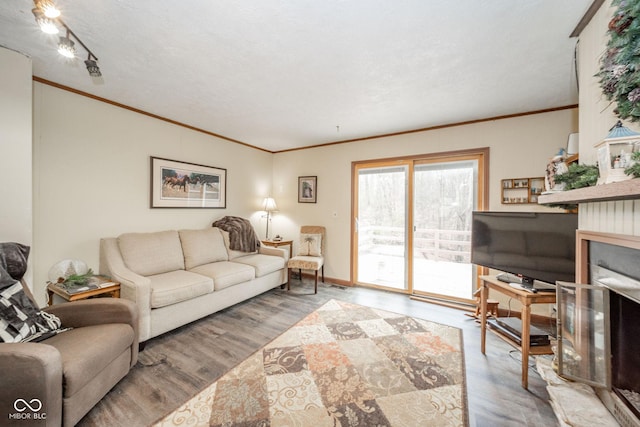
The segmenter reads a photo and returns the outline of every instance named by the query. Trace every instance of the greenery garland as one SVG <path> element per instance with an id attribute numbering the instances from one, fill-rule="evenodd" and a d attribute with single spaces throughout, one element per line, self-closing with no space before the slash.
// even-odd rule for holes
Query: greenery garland
<path id="1" fill-rule="evenodd" d="M 596 185 L 599 175 L 599 171 L 598 166 L 573 163 L 568 166 L 567 171 L 554 177 L 555 181 L 559 183 L 565 183 L 565 190 L 569 190 Z M 546 204 L 550 207 L 556 207 L 571 211 L 577 208 L 578 204 Z"/>
<path id="2" fill-rule="evenodd" d="M 599 170 L 597 166 L 574 163 L 572 163 L 568 168 L 567 172 L 555 176 L 555 181 L 561 183 L 566 183 L 565 190 L 569 190 L 591 186 L 596 185 L 599 175 Z"/>
<path id="3" fill-rule="evenodd" d="M 622 119 L 628 119 L 633 122 L 640 121 L 640 18 L 640 1 L 634 0 L 613 0 L 612 5 L 618 8 L 609 24 L 607 48 L 601 60 L 600 71 L 595 75 L 600 77 L 600 85 L 607 99 L 616 103 L 615 114 Z"/>
<path id="4" fill-rule="evenodd" d="M 633 152 L 631 157 L 632 163 L 633 164 L 625 169 L 625 174 L 630 175 L 636 178 L 640 177 L 640 152 Z"/>

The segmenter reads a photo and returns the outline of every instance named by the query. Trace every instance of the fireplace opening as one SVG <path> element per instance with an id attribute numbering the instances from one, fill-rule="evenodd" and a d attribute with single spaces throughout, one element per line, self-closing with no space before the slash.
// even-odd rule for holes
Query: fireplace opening
<path id="1" fill-rule="evenodd" d="M 640 352 L 640 305 L 634 301 L 616 292 L 610 293 L 611 347 L 612 389 L 618 396 L 632 411 L 640 419 L 640 368 L 638 364 Z"/>
<path id="2" fill-rule="evenodd" d="M 590 283 L 603 285 L 609 288 L 609 329 L 611 364 L 611 389 L 636 417 L 640 419 L 640 272 L 640 250 L 628 246 L 592 241 L 589 244 L 589 273 Z"/>

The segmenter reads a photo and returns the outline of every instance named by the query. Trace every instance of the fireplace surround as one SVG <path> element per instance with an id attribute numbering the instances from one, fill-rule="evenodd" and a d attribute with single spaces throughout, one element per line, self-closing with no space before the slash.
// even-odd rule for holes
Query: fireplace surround
<path id="1" fill-rule="evenodd" d="M 640 426 L 640 237 L 616 234 L 578 230 L 576 242 L 576 284 L 558 282 L 558 371 L 561 376 L 576 381 L 580 381 L 595 387 L 598 396 L 622 426 Z"/>

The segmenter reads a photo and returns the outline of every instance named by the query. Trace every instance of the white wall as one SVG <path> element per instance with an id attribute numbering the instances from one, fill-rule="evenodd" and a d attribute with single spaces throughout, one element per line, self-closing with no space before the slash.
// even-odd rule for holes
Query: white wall
<path id="1" fill-rule="evenodd" d="M 544 176 L 547 163 L 560 147 L 566 147 L 568 134 L 577 131 L 577 108 L 492 121 L 370 140 L 274 154 L 273 195 L 281 211 L 273 219 L 273 233 L 281 234 L 286 238 L 297 239 L 300 225 L 323 225 L 327 227 L 326 276 L 344 281 L 350 281 L 351 191 L 351 162 L 357 161 L 458 150 L 481 147 L 490 147 L 490 210 L 545 210 L 546 208 L 534 205 L 502 205 L 500 199 L 500 180 L 506 178 Z M 318 175 L 317 204 L 297 203 L 297 176 Z"/>
<path id="2" fill-rule="evenodd" d="M 14 241 L 32 246 L 32 98 L 32 66 L 31 59 L 19 53 L 0 47 L 0 122 L 0 169 L 4 178 L 0 190 L 0 242 Z M 25 278 L 30 282 L 31 270 Z"/>
<path id="3" fill-rule="evenodd" d="M 272 154 L 227 141 L 40 83 L 34 83 L 33 163 L 34 167 L 34 290 L 39 302 L 45 303 L 44 290 L 49 268 L 57 262 L 67 258 L 84 260 L 96 272 L 99 266 L 99 239 L 123 233 L 208 227 L 215 220 L 227 214 L 253 218 L 260 230 L 260 216 L 255 214 L 262 199 L 270 192 L 272 172 Z M 218 167 L 227 169 L 227 209 L 150 209 L 150 156 L 159 157 Z"/>
<path id="4" fill-rule="evenodd" d="M 599 79 L 595 76 L 600 68 L 600 59 L 605 50 L 607 41 L 606 33 L 613 10 L 610 6 L 610 0 L 605 2 L 598 12 L 579 36 L 578 53 L 578 73 L 580 85 L 579 100 L 580 109 L 579 116 L 580 142 L 580 162 L 587 164 L 596 164 L 596 151 L 593 147 L 608 135 L 609 130 L 618 120 L 613 111 L 615 106 L 610 103 L 602 93 L 599 83 Z"/>

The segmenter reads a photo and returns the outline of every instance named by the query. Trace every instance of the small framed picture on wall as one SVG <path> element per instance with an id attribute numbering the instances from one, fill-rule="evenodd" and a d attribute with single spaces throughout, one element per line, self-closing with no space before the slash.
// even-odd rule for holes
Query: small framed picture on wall
<path id="1" fill-rule="evenodd" d="M 317 176 L 302 176 L 298 178 L 298 203 L 317 203 Z"/>

